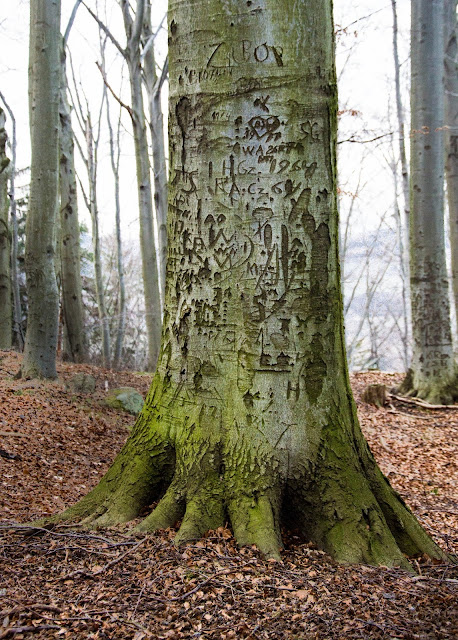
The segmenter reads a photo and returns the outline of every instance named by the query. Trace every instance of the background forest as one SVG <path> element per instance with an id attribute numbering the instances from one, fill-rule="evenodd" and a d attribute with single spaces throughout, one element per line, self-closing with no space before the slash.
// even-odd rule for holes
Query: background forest
<path id="1" fill-rule="evenodd" d="M 66 52 L 67 111 L 71 116 L 77 197 L 73 206 L 78 209 L 85 339 L 90 362 L 140 370 L 148 367 L 148 343 L 139 233 L 146 234 L 142 217 L 152 216 L 144 202 L 139 210 L 134 160 L 140 149 L 131 118 L 132 96 L 129 69 L 131 53 L 143 57 L 143 108 L 149 170 L 154 196 L 155 235 L 157 239 L 159 275 L 162 279 L 160 251 L 164 244 L 163 215 L 166 187 L 159 174 L 167 170 L 166 122 L 167 118 L 167 44 L 164 0 L 151 3 L 149 55 L 126 51 L 125 3 L 103 2 L 82 3 L 74 17 L 71 12 L 79 5 L 70 0 L 62 2 L 62 33 L 67 27 Z M 378 2 L 336 0 L 335 9 L 339 95 L 339 168 L 342 274 L 348 358 L 351 370 L 372 369 L 404 371 L 408 368 L 411 346 L 407 258 L 406 177 L 409 149 L 410 1 Z M 30 150 L 27 101 L 28 27 L 28 1 L 11 4 L 7 2 L 0 7 L 0 28 L 6 54 L 1 61 L 3 109 L 6 117 L 7 157 L 15 161 L 9 176 L 9 200 L 17 221 L 13 226 L 13 248 L 18 270 L 12 269 L 14 300 L 14 343 L 20 347 L 27 325 L 27 298 L 24 269 L 25 224 L 30 180 Z M 65 341 L 65 300 L 61 302 L 59 351 L 72 358 Z M 61 290 L 65 290 L 65 270 L 58 274 Z M 404 131 L 404 153 L 400 144 L 400 131 Z M 155 81 L 157 96 L 152 99 Z M 134 16 L 135 2 L 129 11 Z"/>

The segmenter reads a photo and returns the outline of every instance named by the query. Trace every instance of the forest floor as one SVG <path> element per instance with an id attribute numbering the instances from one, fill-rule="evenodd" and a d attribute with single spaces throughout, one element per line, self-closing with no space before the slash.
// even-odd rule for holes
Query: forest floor
<path id="1" fill-rule="evenodd" d="M 0 352 L 0 638 L 141 640 L 149 638 L 274 639 L 458 639 L 458 568 L 421 558 L 414 561 L 416 576 L 399 569 L 337 565 L 325 554 L 285 532 L 283 563 L 265 561 L 254 547 L 238 550 L 228 529 L 221 528 L 193 545 L 178 548 L 173 545 L 173 530 L 150 536 L 128 535 L 127 528 L 91 532 L 60 526 L 51 531 L 27 536 L 28 528 L 11 530 L 11 523 L 22 523 L 63 509 L 85 494 L 98 480 L 126 439 L 133 417 L 104 405 L 105 389 L 131 385 L 145 395 L 151 380 L 146 374 L 114 372 L 86 365 L 59 364 L 59 380 L 52 382 L 14 380 L 22 357 L 12 352 Z M 458 554 L 458 410 L 429 410 L 395 402 L 381 409 L 360 402 L 365 385 L 379 382 L 391 387 L 401 378 L 395 374 L 365 373 L 351 376 L 362 428 L 381 467 L 432 536 L 447 551 Z M 95 393 L 80 396 L 66 388 L 66 381 L 79 370 L 92 374 L 97 382 Z"/>

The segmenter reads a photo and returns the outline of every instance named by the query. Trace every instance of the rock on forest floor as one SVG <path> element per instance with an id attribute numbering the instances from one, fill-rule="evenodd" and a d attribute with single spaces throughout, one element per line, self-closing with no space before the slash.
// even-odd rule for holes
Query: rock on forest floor
<path id="1" fill-rule="evenodd" d="M 458 567 L 432 563 L 427 557 L 414 560 L 417 576 L 398 569 L 335 565 L 329 557 L 285 531 L 283 563 L 265 561 L 255 548 L 237 549 L 229 529 L 220 528 L 193 545 L 177 548 L 173 545 L 174 530 L 147 536 L 128 536 L 128 528 L 90 532 L 62 526 L 41 535 L 24 535 L 28 529 L 11 530 L 11 523 L 22 523 L 67 507 L 95 485 L 125 440 L 134 417 L 104 405 L 107 390 L 128 385 L 145 395 L 151 379 L 146 374 L 114 372 L 86 365 L 59 364 L 59 381 L 51 382 L 14 380 L 22 356 L 12 352 L 0 352 L 0 638 L 51 640 L 105 639 L 110 640 L 177 639 L 352 639 L 458 639 Z M 362 403 L 360 397 L 367 384 L 382 383 L 390 387 L 400 380 L 399 374 L 364 373 L 351 376 L 362 428 L 381 467 L 432 536 L 447 551 L 458 554 L 458 410 L 430 410 L 396 402 L 379 409 Z M 68 389 L 65 384 L 77 372 L 89 373 L 96 378 L 95 392 L 83 396 Z"/>

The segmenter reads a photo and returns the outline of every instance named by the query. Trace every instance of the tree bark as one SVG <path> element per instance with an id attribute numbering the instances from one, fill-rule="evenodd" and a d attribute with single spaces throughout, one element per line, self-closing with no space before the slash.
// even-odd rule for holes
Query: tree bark
<path id="1" fill-rule="evenodd" d="M 119 303 L 117 307 L 118 318 L 115 347 L 113 361 L 114 368 L 119 368 L 122 354 L 122 350 L 125 332 L 126 320 L 126 303 L 125 280 L 121 230 L 120 181 L 119 172 L 120 150 L 120 136 L 121 114 L 119 115 L 117 132 L 116 147 L 115 151 L 115 142 L 111 120 L 108 96 L 106 96 L 106 107 L 107 123 L 109 132 L 110 148 L 110 157 L 115 189 L 115 216 L 116 238 L 116 258 L 119 287 Z"/>
<path id="2" fill-rule="evenodd" d="M 83 362 L 86 358 L 86 348 L 84 334 L 84 327 L 80 254 L 80 233 L 78 216 L 77 188 L 74 161 L 74 143 L 70 108 L 67 96 L 67 82 L 65 49 L 63 44 L 61 52 L 60 124 L 60 221 L 62 310 L 65 336 L 64 345 L 64 358 L 73 362 Z"/>
<path id="3" fill-rule="evenodd" d="M 452 270 L 452 282 L 455 310 L 455 319 L 458 324 L 458 62 L 456 0 L 445 0 L 444 24 L 445 50 L 445 116 L 446 134 L 445 138 L 446 152 L 446 174 L 449 216 L 449 223 Z"/>
<path id="4" fill-rule="evenodd" d="M 32 153 L 29 208 L 26 227 L 26 252 L 25 259 L 28 299 L 28 319 L 22 373 L 24 377 L 56 378 L 56 355 L 58 326 L 59 298 L 55 270 L 55 225 L 57 217 L 59 162 L 59 134 L 60 42 L 60 0 L 30 0 L 30 40 L 29 85 L 31 140 Z"/>
<path id="5" fill-rule="evenodd" d="M 83 517 L 92 527 L 126 521 L 138 516 L 143 507 L 160 498 L 158 505 L 137 527 L 147 532 L 182 522 L 175 541 L 192 540 L 229 519 L 239 545 L 255 544 L 268 556 L 279 557 L 281 523 L 285 523 L 341 561 L 405 565 L 404 554 L 427 553 L 435 557 L 444 557 L 382 475 L 361 433 L 349 385 L 344 346 L 338 246 L 338 220 L 336 198 L 336 122 L 337 104 L 331 0 L 264 0 L 253 6 L 233 0 L 172 0 L 169 9 L 170 45 L 170 239 L 168 253 L 165 314 L 160 361 L 145 406 L 127 443 L 99 485 L 61 518 Z"/>
<path id="6" fill-rule="evenodd" d="M 142 73 L 140 57 L 140 37 L 144 13 L 144 0 L 137 0 L 137 10 L 135 21 L 132 20 L 127 0 L 121 0 L 127 43 L 125 54 L 129 72 L 132 108 L 132 121 L 136 160 L 136 168 L 138 192 L 140 231 L 140 240 L 146 313 L 146 321 L 148 341 L 148 369 L 154 371 L 157 361 L 160 347 L 161 323 L 160 293 L 156 246 L 153 223 L 153 204 L 147 134 L 142 89 Z"/>
<path id="7" fill-rule="evenodd" d="M 22 351 L 24 347 L 24 339 L 22 321 L 22 310 L 19 285 L 18 264 L 18 233 L 17 210 L 15 185 L 16 167 L 16 151 L 17 147 L 16 126 L 16 120 L 13 112 L 4 96 L 0 91 L 0 97 L 4 104 L 12 123 L 11 154 L 11 158 L 9 175 L 10 185 L 9 191 L 11 227 L 11 283 L 13 298 L 13 324 L 14 344 Z"/>
<path id="8" fill-rule="evenodd" d="M 99 135 L 94 140 L 93 127 L 90 114 L 88 112 L 85 122 L 86 127 L 87 165 L 89 188 L 89 195 L 88 204 L 91 217 L 92 229 L 92 241 L 94 256 L 95 286 L 98 312 L 100 322 L 102 338 L 102 349 L 104 367 L 109 368 L 111 364 L 111 345 L 109 324 L 105 300 L 102 260 L 99 227 L 99 216 L 97 198 L 97 154 Z M 102 104 L 99 119 L 99 129 L 102 112 Z"/>
<path id="9" fill-rule="evenodd" d="M 409 232 L 410 198 L 409 172 L 407 160 L 405 137 L 405 123 L 401 89 L 401 67 L 399 59 L 397 5 L 396 0 L 392 0 L 393 24 L 393 50 L 395 77 L 396 113 L 398 122 L 399 148 L 399 158 L 401 166 L 403 205 L 403 215 L 401 215 L 397 201 L 398 196 L 397 183 L 397 166 L 393 165 L 393 171 L 395 187 L 395 216 L 398 229 L 398 241 L 400 257 L 400 272 L 402 284 L 403 322 L 402 338 L 403 348 L 403 357 L 406 367 L 408 366 L 409 354 L 408 345 L 410 341 L 411 328 L 409 302 Z"/>
<path id="10" fill-rule="evenodd" d="M 450 404 L 457 395 L 451 331 L 448 283 L 445 259 L 444 225 L 444 141 L 443 24 L 444 0 L 412 0 L 411 72 L 411 178 L 410 263 L 411 298 L 413 334 L 412 375 L 407 377 L 400 389 L 405 393 L 416 396 L 435 404 Z"/>
<path id="11" fill-rule="evenodd" d="M 154 43 L 151 43 L 144 58 L 144 74 L 149 106 L 154 183 L 154 201 L 158 235 L 158 247 L 161 299 L 164 300 L 165 294 L 166 262 L 167 256 L 167 171 L 165 153 L 163 116 L 161 102 L 161 90 L 164 77 L 158 78 L 156 71 L 156 67 Z M 146 3 L 143 31 L 145 42 L 154 37 L 151 25 L 151 4 L 149 0 Z"/>
<path id="12" fill-rule="evenodd" d="M 4 111 L 0 107 L 0 350 L 7 350 L 11 348 L 12 344 L 12 312 L 10 264 L 10 243 L 9 212 L 8 185 L 10 168 L 10 161 L 7 155 L 6 146 L 8 137 L 5 126 L 6 120 Z"/>

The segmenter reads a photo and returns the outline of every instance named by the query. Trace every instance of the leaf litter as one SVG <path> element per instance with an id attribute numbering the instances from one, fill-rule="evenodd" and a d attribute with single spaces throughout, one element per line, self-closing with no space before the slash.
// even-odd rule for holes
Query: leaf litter
<path id="1" fill-rule="evenodd" d="M 408 639 L 456 639 L 458 635 L 458 567 L 437 564 L 424 557 L 413 560 L 416 576 L 399 569 L 336 565 L 327 555 L 285 531 L 282 563 L 264 560 L 255 547 L 238 549 L 229 529 L 220 527 L 192 545 L 176 548 L 173 529 L 146 536 L 129 533 L 126 527 L 93 532 L 62 524 L 51 531 L 31 531 L 26 521 L 61 510 L 84 495 L 98 481 L 126 439 L 133 417 L 103 405 L 107 387 L 132 386 L 145 395 L 151 378 L 130 372 L 114 372 L 86 365 L 59 364 L 59 381 L 45 382 L 14 380 L 22 357 L 12 352 L 0 352 L 0 449 L 9 455 L 0 457 L 0 638 L 124 640 L 204 638 L 222 639 Z M 432 536 L 447 552 L 458 554 L 458 414 L 397 403 L 379 409 L 359 401 L 366 385 L 378 383 L 391 387 L 401 380 L 399 375 L 370 372 L 351 376 L 362 427 L 381 468 Z M 64 383 L 77 372 L 89 373 L 96 378 L 96 392 L 81 396 L 68 390 Z"/>

